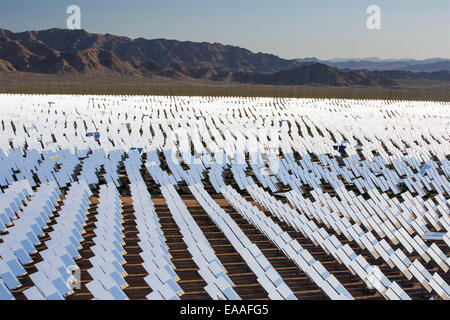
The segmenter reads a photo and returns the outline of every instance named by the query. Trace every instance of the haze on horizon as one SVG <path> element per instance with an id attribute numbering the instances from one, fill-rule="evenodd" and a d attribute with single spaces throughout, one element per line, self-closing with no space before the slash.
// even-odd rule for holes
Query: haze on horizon
<path id="1" fill-rule="evenodd" d="M 15 32 L 55 28 L 65 28 L 67 19 L 66 8 L 72 4 L 80 5 L 82 17 L 82 28 L 93 33 L 107 33 L 135 38 L 141 37 L 149 39 L 160 38 L 195 41 L 217 42 L 246 48 L 255 52 L 271 53 L 287 59 L 310 57 L 316 57 L 320 59 L 377 57 L 398 59 L 403 58 L 423 59 L 439 57 L 450 58 L 450 1 L 446 0 L 349 0 L 343 1 L 325 0 L 319 1 L 293 0 L 230 0 L 224 1 L 202 0 L 133 0 L 129 1 L 95 0 L 39 0 L 4 0 L 0 6 L 0 28 L 8 29 Z M 369 30 L 366 26 L 367 15 L 366 10 L 369 5 L 378 5 L 381 9 L 382 30 Z"/>

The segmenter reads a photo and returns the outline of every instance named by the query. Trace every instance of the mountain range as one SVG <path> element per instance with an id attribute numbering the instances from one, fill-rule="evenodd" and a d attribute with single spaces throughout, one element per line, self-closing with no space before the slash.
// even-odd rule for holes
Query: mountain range
<path id="1" fill-rule="evenodd" d="M 333 67 L 354 70 L 360 70 L 362 69 L 372 71 L 384 71 L 389 70 L 417 72 L 429 72 L 450 71 L 450 59 L 434 58 L 421 60 L 409 59 L 385 59 L 373 58 L 351 59 L 341 59 L 322 60 L 315 58 L 303 58 L 296 60 L 301 63 L 308 62 L 322 63 Z"/>
<path id="2" fill-rule="evenodd" d="M 29 31 L 16 33 L 0 28 L 0 73 L 16 72 L 61 75 L 73 74 L 103 76 L 114 78 L 129 77 L 140 79 L 159 77 L 175 79 L 199 79 L 215 81 L 273 85 L 308 85 L 343 86 L 394 87 L 397 79 L 427 79 L 450 80 L 450 72 L 433 65 L 450 63 L 448 60 L 434 60 L 427 63 L 430 70 L 435 68 L 438 73 L 415 73 L 394 69 L 378 69 L 372 66 L 378 64 L 407 65 L 421 72 L 421 65 L 403 61 L 354 60 L 350 61 L 323 61 L 312 58 L 287 60 L 271 54 L 255 53 L 243 48 L 218 43 L 196 42 L 159 39 L 148 40 L 141 38 L 133 39 L 116 35 L 90 33 L 84 30 L 53 29 L 39 31 Z"/>

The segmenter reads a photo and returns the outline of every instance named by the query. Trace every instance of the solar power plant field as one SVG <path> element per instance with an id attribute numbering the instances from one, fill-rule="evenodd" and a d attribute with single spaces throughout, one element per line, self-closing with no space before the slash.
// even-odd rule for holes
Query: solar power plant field
<path id="1" fill-rule="evenodd" d="M 90 96 L 0 95 L 0 299 L 35 300 L 88 299 L 113 300 L 136 299 L 162 300 L 195 299 L 247 300 L 362 299 L 413 300 L 421 299 L 449 300 L 450 235 L 449 200 L 450 186 L 449 103 L 396 101 L 144 96 Z"/>

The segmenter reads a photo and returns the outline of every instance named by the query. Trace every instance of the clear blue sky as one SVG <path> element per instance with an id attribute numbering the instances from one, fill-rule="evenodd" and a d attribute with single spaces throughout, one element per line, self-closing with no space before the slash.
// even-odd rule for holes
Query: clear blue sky
<path id="1" fill-rule="evenodd" d="M 39 30 L 55 27 L 65 28 L 67 19 L 66 8 L 71 4 L 80 5 L 82 13 L 82 28 L 90 32 L 122 35 L 134 38 L 141 37 L 216 42 L 244 47 L 256 52 L 274 53 L 284 58 L 315 57 L 325 59 L 337 57 L 347 57 L 416 58 L 421 59 L 435 57 L 450 58 L 450 0 L 264 0 L 55 0 L 0 0 L 0 27 L 14 31 Z M 366 26 L 366 9 L 371 3 L 381 7 L 382 30 L 369 31 Z"/>

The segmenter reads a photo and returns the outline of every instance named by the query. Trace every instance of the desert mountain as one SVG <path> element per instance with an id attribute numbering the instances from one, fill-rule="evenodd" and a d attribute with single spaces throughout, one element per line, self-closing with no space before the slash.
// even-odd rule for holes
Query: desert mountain
<path id="1" fill-rule="evenodd" d="M 397 80 L 422 80 L 445 81 L 450 81 L 450 71 L 423 72 L 400 71 L 396 70 L 387 70 L 383 71 L 373 71 L 369 73 L 371 74 L 380 77 L 392 79 Z"/>
<path id="2" fill-rule="evenodd" d="M 127 72 L 133 72 L 144 76 L 150 71 L 160 71 L 167 67 L 170 70 L 181 68 L 200 69 L 222 69 L 230 71 L 253 72 L 273 72 L 290 69 L 300 64 L 294 60 L 286 60 L 270 54 L 254 53 L 246 49 L 214 43 L 200 43 L 161 39 L 147 40 L 142 38 L 134 39 L 106 34 L 106 35 L 89 33 L 83 30 L 51 29 L 47 30 L 16 33 L 0 29 L 0 55 L 5 59 L 14 59 L 13 55 L 18 55 L 12 64 L 17 70 L 24 71 L 31 69 L 42 73 L 68 72 L 72 71 L 87 72 L 93 69 L 105 67 L 114 71 Z M 60 62 L 58 70 L 49 70 L 45 62 L 56 62 Z"/>
<path id="3" fill-rule="evenodd" d="M 395 82 L 365 71 L 342 70 L 316 62 L 300 62 L 296 60 L 287 60 L 271 54 L 255 53 L 243 48 L 216 43 L 196 42 L 159 39 L 149 40 L 141 38 L 135 39 L 107 34 L 96 34 L 80 30 L 54 29 L 16 33 L 0 28 L 0 72 L 24 72 L 50 74 L 82 74 L 142 78 L 157 76 L 172 78 L 188 78 L 276 85 L 301 85 L 310 84 L 340 86 L 394 86 Z"/>
<path id="4" fill-rule="evenodd" d="M 257 84 L 284 85 L 295 85 L 316 84 L 332 86 L 395 86 L 395 82 L 385 78 L 362 71 L 341 70 L 319 63 L 307 63 L 299 67 L 285 71 L 281 71 L 271 74 L 243 73 L 233 73 L 232 80 L 239 82 L 245 82 Z"/>
<path id="5" fill-rule="evenodd" d="M 362 69 L 372 71 L 399 71 L 422 72 L 429 72 L 450 71 L 450 59 L 436 58 L 422 60 L 408 59 L 384 59 L 374 58 L 352 59 L 342 59 L 320 60 L 316 58 L 304 58 L 296 60 L 299 62 L 314 62 L 326 64 L 332 67 L 353 70 L 360 70 Z"/>

